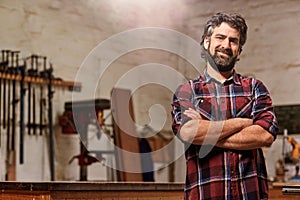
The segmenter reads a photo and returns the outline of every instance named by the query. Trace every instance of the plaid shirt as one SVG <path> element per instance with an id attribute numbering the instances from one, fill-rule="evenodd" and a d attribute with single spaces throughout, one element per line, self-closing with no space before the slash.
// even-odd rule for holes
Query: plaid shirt
<path id="1" fill-rule="evenodd" d="M 187 172 L 185 188 L 185 199 L 268 199 L 268 188 L 267 173 L 263 153 L 261 148 L 250 150 L 231 150 L 205 145 L 195 145 L 185 143 L 186 149 L 185 155 L 187 160 Z M 209 76 L 206 71 L 202 76 L 192 81 L 183 84 L 179 86 L 173 97 L 172 110 L 172 118 L 173 122 L 172 127 L 174 134 L 178 134 L 182 125 L 191 119 L 181 113 L 190 107 L 198 110 L 201 114 L 202 118 L 214 121 L 224 120 L 237 117 L 253 119 L 253 123 L 261 126 L 273 135 L 275 140 L 278 127 L 276 118 L 273 111 L 272 102 L 268 91 L 261 81 L 251 78 L 244 77 L 234 72 L 233 76 L 222 84 Z M 209 151 L 204 157 L 198 152 L 207 146 Z"/>

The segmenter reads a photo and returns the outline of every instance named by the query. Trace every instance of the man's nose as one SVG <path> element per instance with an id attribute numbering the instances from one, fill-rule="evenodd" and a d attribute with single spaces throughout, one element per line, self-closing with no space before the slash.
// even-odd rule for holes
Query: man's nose
<path id="1" fill-rule="evenodd" d="M 230 49 L 231 48 L 229 39 L 227 38 L 223 40 L 222 43 L 222 47 L 225 49 Z"/>

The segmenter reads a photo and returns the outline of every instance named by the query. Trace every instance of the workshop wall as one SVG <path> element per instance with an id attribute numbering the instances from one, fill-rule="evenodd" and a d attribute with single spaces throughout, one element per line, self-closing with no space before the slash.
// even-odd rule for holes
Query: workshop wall
<path id="1" fill-rule="evenodd" d="M 44 1 L 30 0 L 26 1 L 2 0 L 0 4 L 0 49 L 20 50 L 23 57 L 35 54 L 46 56 L 53 64 L 54 76 L 70 81 L 83 81 L 82 92 L 78 94 L 77 100 L 88 98 L 110 98 L 111 89 L 116 85 L 120 86 L 119 81 L 128 78 L 131 71 L 136 67 L 151 63 L 150 68 L 169 66 L 177 72 L 188 78 L 193 78 L 198 75 L 198 71 L 202 71 L 204 66 L 198 51 L 190 52 L 193 47 L 185 42 L 191 40 L 195 43 L 199 42 L 205 22 L 211 15 L 219 11 L 239 12 L 246 18 L 249 28 L 248 40 L 243 50 L 237 69 L 240 73 L 254 76 L 262 80 L 268 87 L 275 104 L 300 104 L 300 98 L 297 88 L 300 83 L 300 60 L 299 51 L 300 43 L 298 39 L 300 23 L 300 2 L 291 0 L 283 1 L 279 0 L 249 1 L 251 0 L 232 1 L 176 0 L 172 1 L 164 0 L 143 1 L 139 0 L 128 1 L 120 0 L 109 1 L 95 0 L 78 1 L 58 0 Z M 155 81 L 139 88 L 134 91 L 133 100 L 135 116 L 138 128 L 149 123 L 157 130 L 170 131 L 170 104 L 172 96 L 172 91 L 160 82 Z M 55 88 L 53 103 L 54 107 L 56 170 L 56 180 L 78 180 L 79 170 L 77 163 L 68 163 L 71 157 L 79 153 L 79 144 L 77 135 L 63 135 L 58 124 L 58 118 L 64 110 L 64 103 L 72 100 L 72 92 L 62 88 Z M 46 135 L 39 136 L 25 135 L 25 163 L 21 165 L 17 164 L 17 180 L 49 180 L 49 156 L 47 147 L 48 139 Z M 139 38 L 124 37 L 126 40 L 109 43 L 111 38 L 125 31 L 144 27 L 155 27 L 171 29 L 184 34 L 189 38 L 175 40 L 168 34 L 158 34 L 156 40 L 152 40 L 148 31 L 138 34 Z M 184 81 L 182 77 L 158 71 L 144 72 L 146 71 L 134 71 L 133 81 L 125 81 L 120 87 L 131 88 L 136 84 L 141 84 L 145 78 L 158 77 L 170 85 Z M 6 160 L 5 141 L 5 134 L 1 134 L 0 180 L 5 180 L 5 164 Z M 144 42 L 157 46 L 161 46 L 163 41 L 167 41 L 167 47 L 189 56 L 193 54 L 195 58 L 188 59 L 175 53 L 160 49 L 143 48 Z M 89 171 L 91 179 L 106 179 L 107 175 L 103 171 L 108 170 L 99 164 Z M 184 181 L 184 162 L 181 156 L 176 164 L 176 181 Z M 274 164 L 280 153 L 276 144 L 276 149 L 270 148 L 267 153 L 267 162 Z M 179 156 L 182 152 L 180 144 L 176 150 Z M 88 93 L 89 89 L 93 89 L 91 97 Z M 273 173 L 273 165 L 268 165 Z M 130 46 L 136 44 L 138 48 Z M 116 55 L 112 60 L 111 55 Z M 102 71 L 105 66 L 110 66 Z M 5 133 L 3 127 L 1 131 Z M 98 172 L 100 167 L 102 172 Z"/>

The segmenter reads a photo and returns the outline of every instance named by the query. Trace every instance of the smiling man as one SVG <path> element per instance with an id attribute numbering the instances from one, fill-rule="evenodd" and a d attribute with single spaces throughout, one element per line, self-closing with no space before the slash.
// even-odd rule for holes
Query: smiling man
<path id="1" fill-rule="evenodd" d="M 268 199 L 268 183 L 264 156 L 261 147 L 270 146 L 276 138 L 278 127 L 276 118 L 273 110 L 272 101 L 268 91 L 264 84 L 259 80 L 242 76 L 235 71 L 234 67 L 239 58 L 247 38 L 247 26 L 244 18 L 237 14 L 218 13 L 209 19 L 204 29 L 201 44 L 203 49 L 202 56 L 206 61 L 206 69 L 203 75 L 179 86 L 174 95 L 172 105 L 173 133 L 184 142 L 186 149 L 185 155 L 187 160 L 185 194 L 185 199 Z"/>

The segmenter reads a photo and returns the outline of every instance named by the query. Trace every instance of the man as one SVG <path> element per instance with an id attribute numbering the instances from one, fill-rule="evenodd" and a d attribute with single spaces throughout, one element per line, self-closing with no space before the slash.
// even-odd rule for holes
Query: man
<path id="1" fill-rule="evenodd" d="M 206 61 L 206 69 L 203 75 L 178 87 L 174 95 L 172 105 L 173 132 L 183 141 L 186 147 L 187 171 L 185 190 L 185 199 L 268 199 L 268 185 L 265 161 L 261 147 L 270 146 L 276 137 L 278 127 L 276 118 L 273 111 L 272 102 L 268 90 L 261 81 L 239 75 L 234 69 L 235 64 L 238 60 L 247 38 L 247 26 L 245 20 L 238 14 L 217 13 L 206 24 L 202 38 L 201 45 L 203 49 L 202 56 Z"/>

